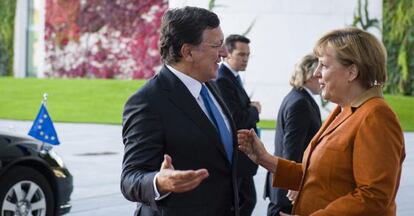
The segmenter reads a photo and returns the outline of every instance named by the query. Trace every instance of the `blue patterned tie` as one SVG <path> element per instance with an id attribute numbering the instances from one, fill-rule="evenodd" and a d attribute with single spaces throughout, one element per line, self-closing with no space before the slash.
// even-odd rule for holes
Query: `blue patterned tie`
<path id="1" fill-rule="evenodd" d="M 206 86 L 202 85 L 201 91 L 200 93 L 202 97 L 203 101 L 208 113 L 212 120 L 218 130 L 221 140 L 223 144 L 229 161 L 232 162 L 233 148 L 233 140 L 231 135 L 227 127 L 226 126 L 225 121 L 222 116 L 209 94 Z"/>

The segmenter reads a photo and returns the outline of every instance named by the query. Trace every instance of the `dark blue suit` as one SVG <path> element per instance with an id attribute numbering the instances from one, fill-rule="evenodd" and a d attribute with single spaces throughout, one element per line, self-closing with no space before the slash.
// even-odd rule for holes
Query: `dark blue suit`
<path id="1" fill-rule="evenodd" d="M 219 134 L 212 123 L 205 114 L 187 88 L 169 69 L 164 66 L 159 73 L 128 99 L 124 109 L 122 134 L 125 147 L 121 179 L 121 189 L 124 196 L 129 200 L 138 203 L 135 215 L 150 216 L 164 215 L 169 216 L 190 216 L 194 215 L 207 216 L 215 215 L 226 216 L 238 216 L 237 157 L 237 141 L 235 128 L 232 124 L 233 145 L 234 151 L 232 165 L 227 159 L 224 147 L 220 140 Z M 172 164 L 176 170 L 191 170 L 206 168 L 209 173 L 209 177 L 193 190 L 182 193 L 172 193 L 160 201 L 155 201 L 155 194 L 153 184 L 154 177 L 160 168 L 164 154 L 169 154 L 172 158 Z M 232 122 L 230 114 L 219 96 L 218 89 L 207 83 L 209 89 L 221 106 L 225 115 Z"/>
<path id="2" fill-rule="evenodd" d="M 278 113 L 275 140 L 275 150 L 274 155 L 298 162 L 302 161 L 303 154 L 309 142 L 319 129 L 321 125 L 321 120 L 319 108 L 310 94 L 304 89 L 301 90 L 293 88 L 283 100 Z M 264 195 L 264 198 L 269 197 L 271 203 L 269 204 L 268 213 L 269 216 L 279 215 L 279 210 L 290 214 L 292 206 L 291 203 L 286 196 L 287 190 L 272 188 L 272 175 L 268 173 L 266 179 Z"/>
<path id="3" fill-rule="evenodd" d="M 230 70 L 223 64 L 221 64 L 218 70 L 218 76 L 216 80 L 216 83 L 226 104 L 230 111 L 237 129 L 248 129 L 252 128 L 256 129 L 256 124 L 259 120 L 259 114 L 257 109 L 250 105 L 251 101 L 244 89 Z M 258 166 L 251 161 L 243 152 L 239 152 L 238 168 L 239 184 L 240 212 L 240 216 L 250 216 L 256 203 L 256 192 L 254 184 L 253 177 L 257 173 Z"/>

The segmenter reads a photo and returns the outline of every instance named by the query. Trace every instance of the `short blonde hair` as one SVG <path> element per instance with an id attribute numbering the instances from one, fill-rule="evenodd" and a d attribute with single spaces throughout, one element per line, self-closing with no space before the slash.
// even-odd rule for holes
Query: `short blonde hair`
<path id="1" fill-rule="evenodd" d="M 319 39 L 314 48 L 315 55 L 319 57 L 325 53 L 327 45 L 331 47 L 336 51 L 336 59 L 344 66 L 349 66 L 353 64 L 357 67 L 359 73 L 357 78 L 362 87 L 369 88 L 375 85 L 383 85 L 387 79 L 386 64 L 386 60 L 387 58 L 385 49 L 382 43 L 373 35 L 363 30 L 353 27 L 349 27 L 347 28 L 334 30 L 327 33 Z"/>
<path id="2" fill-rule="evenodd" d="M 318 58 L 313 54 L 308 54 L 300 59 L 299 62 L 296 63 L 290 79 L 290 85 L 297 89 L 299 89 L 303 88 L 307 80 L 309 80 L 312 76 L 318 64 Z"/>

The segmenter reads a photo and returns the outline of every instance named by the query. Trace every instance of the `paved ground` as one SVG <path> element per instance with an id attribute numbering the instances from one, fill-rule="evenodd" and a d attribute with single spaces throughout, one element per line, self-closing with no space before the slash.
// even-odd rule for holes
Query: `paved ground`
<path id="1" fill-rule="evenodd" d="M 135 208 L 134 204 L 124 199 L 119 190 L 119 180 L 123 148 L 120 135 L 122 127 L 113 125 L 77 124 L 63 123 L 59 123 L 55 125 L 60 140 L 62 144 L 54 148 L 63 158 L 66 164 L 74 176 L 74 184 L 75 188 L 71 198 L 73 207 L 68 216 L 92 216 L 97 215 L 104 216 L 121 215 L 123 216 L 132 215 Z M 413 204 L 414 196 L 414 133 L 405 133 L 407 155 L 404 165 L 400 188 L 397 196 L 398 216 L 409 216 L 414 215 L 414 208 Z M 266 214 L 266 209 L 267 203 L 261 197 L 263 189 L 265 174 L 264 169 L 260 168 L 255 178 L 256 186 L 258 193 L 258 202 L 253 215 L 256 216 L 262 216 Z M 31 122 L 23 121 L 18 121 L 0 120 L 0 130 L 9 130 L 21 133 L 27 133 L 31 125 Z M 273 147 L 274 131 L 262 131 L 262 138 L 269 151 L 273 152 Z"/>

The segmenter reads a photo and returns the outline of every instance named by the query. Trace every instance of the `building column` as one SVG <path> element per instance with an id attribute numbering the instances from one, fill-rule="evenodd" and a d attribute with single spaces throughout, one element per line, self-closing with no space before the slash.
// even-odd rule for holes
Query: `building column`
<path id="1" fill-rule="evenodd" d="M 15 26 L 14 24 L 14 60 L 13 64 L 14 76 L 19 78 L 26 77 L 27 53 L 26 55 L 27 45 L 27 31 L 28 21 L 29 1 L 25 0 L 17 0 L 16 3 Z"/>

